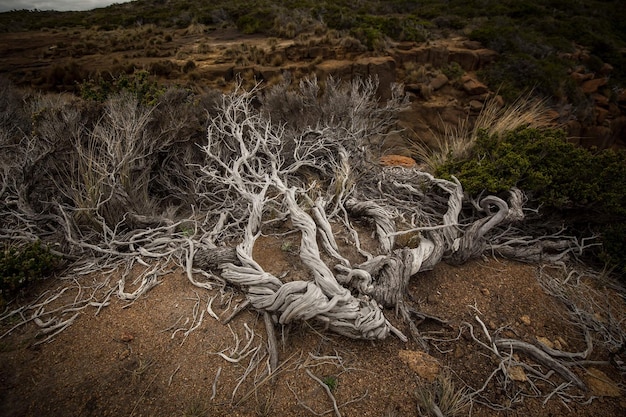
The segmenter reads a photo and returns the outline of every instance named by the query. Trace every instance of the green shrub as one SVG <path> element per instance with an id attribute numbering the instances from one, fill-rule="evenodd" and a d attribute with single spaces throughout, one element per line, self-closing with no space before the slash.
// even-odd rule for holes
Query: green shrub
<path id="1" fill-rule="evenodd" d="M 49 249 L 39 241 L 20 247 L 4 244 L 0 256 L 0 306 L 9 297 L 13 296 L 20 290 L 25 288 L 31 283 L 49 276 L 57 269 L 60 259 L 56 256 L 50 253 Z"/>
<path id="2" fill-rule="evenodd" d="M 463 184 L 468 193 L 475 195 L 484 190 L 490 193 L 497 193 L 508 190 L 512 186 L 520 187 L 534 200 L 548 207 L 560 209 L 575 208 L 587 208 L 596 205 L 607 214 L 626 215 L 626 190 L 621 186 L 626 180 L 626 153 L 609 150 L 595 152 L 573 145 L 565 140 L 565 134 L 558 130 L 543 130 L 523 128 L 506 133 L 503 137 L 489 136 L 483 132 L 478 137 L 471 158 L 461 161 L 451 161 L 441 167 L 438 174 L 446 176 L 455 175 Z"/>
<path id="3" fill-rule="evenodd" d="M 626 272 L 626 252 L 623 247 L 626 240 L 626 190 L 623 186 L 626 182 L 626 152 L 610 150 L 596 151 L 578 147 L 566 141 L 564 133 L 556 130 L 542 130 L 527 128 L 521 128 L 499 136 L 480 133 L 470 156 L 466 159 L 449 161 L 441 166 L 436 174 L 445 178 L 457 177 L 468 194 L 475 196 L 483 192 L 494 194 L 502 193 L 515 186 L 523 190 L 529 198 L 529 205 L 541 208 L 541 215 L 557 216 L 576 230 L 589 229 L 601 235 L 604 245 L 602 252 L 598 254 L 600 260 L 607 262 L 621 272 Z"/>
<path id="4" fill-rule="evenodd" d="M 93 100 L 99 102 L 103 102 L 112 95 L 121 92 L 129 92 L 139 100 L 143 105 L 154 105 L 165 90 L 165 86 L 159 85 L 150 75 L 146 70 L 139 70 L 130 75 L 122 74 L 117 77 L 109 79 L 100 76 L 93 80 L 86 81 L 80 84 L 80 94 L 83 99 L 88 100 Z"/>
<path id="5" fill-rule="evenodd" d="M 614 268 L 615 272 L 623 277 L 626 277 L 626 222 L 621 222 L 607 225 L 603 230 L 602 239 L 602 249 L 599 255 L 600 259 L 612 268 Z"/>

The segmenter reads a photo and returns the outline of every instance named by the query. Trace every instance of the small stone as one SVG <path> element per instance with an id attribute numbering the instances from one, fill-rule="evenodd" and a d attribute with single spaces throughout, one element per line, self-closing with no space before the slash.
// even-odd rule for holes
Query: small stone
<path id="1" fill-rule="evenodd" d="M 463 85 L 463 89 L 465 90 L 467 94 L 472 95 L 478 95 L 486 93 L 489 91 L 487 86 L 471 76 L 466 74 L 461 79 Z"/>
<path id="2" fill-rule="evenodd" d="M 478 111 L 482 110 L 484 104 L 477 100 L 471 100 L 469 103 L 470 110 L 473 111 Z"/>
<path id="3" fill-rule="evenodd" d="M 129 357 L 131 353 L 132 352 L 128 349 L 127 349 L 122 352 L 118 354 L 118 359 L 121 361 Z"/>
<path id="4" fill-rule="evenodd" d="M 483 295 L 486 296 L 490 296 L 490 292 L 488 288 L 483 288 L 480 290 Z"/>
<path id="5" fill-rule="evenodd" d="M 554 345 L 552 341 L 551 341 L 547 338 L 542 336 L 538 336 L 537 338 L 536 336 L 537 341 L 538 341 L 544 345 L 551 349 L 554 349 Z"/>
<path id="6" fill-rule="evenodd" d="M 134 341 L 134 336 L 131 334 L 127 332 L 125 333 L 123 333 L 120 338 L 121 341 L 127 343 L 132 341 L 133 339 Z"/>
<path id="7" fill-rule="evenodd" d="M 441 370 L 441 366 L 435 358 L 423 352 L 407 350 L 400 350 L 398 354 L 399 358 L 405 363 L 419 376 L 429 382 L 433 382 Z"/>
<path id="8" fill-rule="evenodd" d="M 513 332 L 509 330 L 504 330 L 502 334 L 505 338 L 511 338 L 509 339 L 515 338 L 518 336 Z"/>
<path id="9" fill-rule="evenodd" d="M 506 368 L 509 376 L 512 380 L 520 382 L 524 382 L 527 381 L 527 376 L 521 366 L 510 366 Z"/>
<path id="10" fill-rule="evenodd" d="M 437 298 L 434 294 L 429 294 L 427 298 L 427 303 L 432 305 L 436 305 L 438 303 L 438 299 Z"/>
<path id="11" fill-rule="evenodd" d="M 430 86 L 431 86 L 433 90 L 438 90 L 448 83 L 449 79 L 446 75 L 441 73 L 431 80 L 430 81 Z"/>
<path id="12" fill-rule="evenodd" d="M 454 351 L 454 357 L 457 359 L 459 359 L 465 356 L 465 352 L 463 348 L 459 345 L 457 343 L 457 345 Z"/>
<path id="13" fill-rule="evenodd" d="M 589 94 L 597 92 L 599 88 L 607 84 L 608 81 L 607 78 L 598 78 L 589 80 L 583 82 L 581 88 L 584 93 Z"/>
<path id="14" fill-rule="evenodd" d="M 416 165 L 416 161 L 412 158 L 406 156 L 398 155 L 386 155 L 381 157 L 379 161 L 381 165 L 386 166 L 398 166 L 407 168 L 411 168 Z"/>
<path id="15" fill-rule="evenodd" d="M 563 351 L 563 347 L 557 338 L 553 343 L 554 345 L 554 349 Z"/>
<path id="16" fill-rule="evenodd" d="M 531 320 L 529 316 L 528 315 L 524 315 L 520 317 L 520 321 L 524 324 L 528 326 L 531 324 Z"/>
<path id="17" fill-rule="evenodd" d="M 621 397 L 621 391 L 615 382 L 611 380 L 608 376 L 598 369 L 594 368 L 588 368 L 586 377 L 585 378 L 588 386 L 592 394 L 596 396 L 613 397 Z"/>

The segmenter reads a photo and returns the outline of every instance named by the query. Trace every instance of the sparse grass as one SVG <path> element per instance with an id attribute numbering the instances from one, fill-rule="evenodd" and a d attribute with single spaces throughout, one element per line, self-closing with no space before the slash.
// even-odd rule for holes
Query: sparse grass
<path id="1" fill-rule="evenodd" d="M 136 361 L 133 368 L 128 370 L 131 374 L 132 379 L 133 383 L 136 383 L 143 379 L 143 378 L 148 372 L 154 364 L 153 360 L 150 358 L 143 358 L 139 357 Z"/>
<path id="2" fill-rule="evenodd" d="M 335 375 L 330 375 L 323 378 L 322 381 L 331 391 L 335 391 L 337 389 L 338 383 L 338 379 Z"/>
<path id="3" fill-rule="evenodd" d="M 273 389 L 269 389 L 262 395 L 259 394 L 258 390 L 255 390 L 255 403 L 256 401 L 255 413 L 257 417 L 269 417 L 275 415 L 274 404 L 276 396 L 276 391 Z"/>
<path id="4" fill-rule="evenodd" d="M 431 383 L 427 383 L 423 381 L 419 382 L 415 395 L 417 402 L 419 416 L 438 417 L 444 416 L 449 417 L 462 415 L 466 415 L 467 410 L 471 403 L 471 400 L 466 389 L 458 389 L 455 385 L 449 372 L 445 371 L 438 375 L 436 379 Z"/>
<path id="5" fill-rule="evenodd" d="M 182 417 L 205 417 L 209 415 L 209 408 L 205 404 L 203 400 L 197 397 L 188 404 L 183 412 Z"/>

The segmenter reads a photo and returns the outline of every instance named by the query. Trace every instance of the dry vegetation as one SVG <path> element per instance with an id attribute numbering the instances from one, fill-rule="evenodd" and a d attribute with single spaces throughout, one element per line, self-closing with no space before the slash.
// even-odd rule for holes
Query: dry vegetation
<path id="1" fill-rule="evenodd" d="M 584 291 L 582 299 L 569 296 L 568 283 L 581 282 L 575 275 L 559 285 L 558 278 L 544 278 L 552 293 L 572 309 L 572 319 L 586 335 L 587 349 L 575 353 L 547 349 L 487 327 L 478 313 L 473 324 L 460 322 L 458 336 L 437 337 L 420 331 L 415 318 L 428 318 L 444 325 L 442 318 L 421 315 L 408 296 L 409 277 L 435 267 L 442 260 L 458 264 L 490 252 L 521 259 L 570 263 L 590 244 L 562 233 L 546 234 L 524 227 L 523 194 L 513 189 L 506 200 L 493 196 L 467 200 L 458 181 L 446 181 L 416 169 L 380 168 L 370 144 L 375 137 L 393 132 L 397 113 L 408 103 L 399 89 L 387 103 L 377 104 L 375 81 L 358 79 L 348 83 L 308 79 L 295 86 L 286 80 L 265 91 L 238 89 L 227 94 L 215 92 L 199 96 L 180 89 L 168 89 L 146 101 L 132 89 L 113 94 L 101 104 L 59 95 L 24 96 L 7 84 L 2 135 L 4 149 L 2 185 L 3 239 L 15 246 L 41 241 L 65 261 L 65 285 L 22 306 L 7 300 L 2 339 L 34 323 L 42 333 L 36 344 L 49 342 L 74 323 L 83 309 L 103 309 L 110 305 L 113 297 L 133 303 L 145 297 L 174 267 L 185 272 L 186 279 L 201 291 L 221 291 L 207 299 L 197 294 L 191 320 L 170 330 L 186 339 L 210 316 L 226 323 L 247 307 L 262 315 L 267 336 L 259 339 L 257 329 L 244 325 L 244 333 L 232 331 L 233 343 L 215 349 L 215 354 L 232 364 L 247 361 L 230 395 L 234 408 L 253 396 L 284 367 L 295 366 L 323 389 L 336 415 L 356 398 L 340 404 L 333 393 L 334 379 L 315 376 L 307 365 L 278 359 L 276 329 L 300 322 L 351 338 L 378 340 L 393 336 L 427 350 L 455 341 L 462 334 L 494 358 L 498 364 L 479 387 L 456 388 L 449 373 L 420 386 L 416 400 L 422 413 L 456 415 L 471 403 L 506 409 L 511 403 L 500 404 L 485 390 L 493 385 L 507 387 L 517 376 L 512 369 L 524 368 L 537 398 L 582 401 L 585 384 L 570 368 L 584 366 L 594 346 L 604 339 L 602 351 L 619 355 L 625 339 L 619 315 L 603 315 L 605 321 L 594 320 L 592 314 L 600 308 L 592 291 Z M 293 273 L 279 277 L 261 265 L 256 246 L 262 234 L 284 240 L 280 250 L 300 259 Z M 517 117 L 524 126 L 538 107 L 519 105 L 512 110 L 494 110 L 479 118 L 495 126 L 494 117 Z M 151 371 L 152 361 L 145 357 L 130 369 L 135 384 Z M 230 288 L 238 288 L 247 298 L 236 308 Z M 258 400 L 258 414 L 267 411 L 271 398 Z M 108 278 L 104 282 L 88 283 L 98 270 Z M 521 389 L 509 393 L 516 402 L 529 395 Z M 218 316 L 211 305 L 221 296 L 222 313 Z M 240 397 L 239 388 L 245 381 L 253 386 Z M 299 406 L 311 410 L 293 390 Z M 341 365 L 341 355 L 326 359 Z M 71 300 L 60 296 L 77 291 Z M 395 310 L 397 320 L 386 317 Z M 536 371 L 536 363 L 549 371 Z M 621 358 L 612 365 L 622 368 Z M 111 282 L 111 272 L 120 277 Z"/>
<path id="2" fill-rule="evenodd" d="M 39 28 L 41 37 L 53 32 L 60 41 L 37 52 L 38 58 L 56 63 L 46 70 L 31 68 L 18 75 L 18 81 L 51 91 L 76 91 L 82 96 L 25 92 L 2 80 L 0 104 L 0 237 L 3 245 L 0 352 L 12 353 L 16 342 L 40 348 L 64 337 L 85 314 L 139 303 L 178 273 L 191 288 L 183 302 L 192 313 L 172 319 L 163 333 L 180 348 L 213 323 L 210 347 L 200 346 L 213 379 L 200 382 L 212 395 L 190 400 L 181 414 L 191 416 L 241 412 L 259 416 L 297 411 L 314 415 L 365 413 L 370 393 L 356 384 L 342 392 L 345 379 L 372 381 L 368 361 L 336 348 L 350 339 L 374 341 L 368 345 L 381 362 L 405 347 L 429 352 L 447 366 L 434 380 L 415 375 L 399 395 L 411 405 L 385 405 L 385 415 L 447 416 L 516 411 L 530 403 L 531 414 L 554 402 L 577 413 L 598 402 L 588 377 L 597 366 L 619 394 L 624 387 L 624 291 L 608 273 L 583 266 L 582 256 L 600 246 L 596 229 L 575 235 L 561 225 L 562 217 L 544 218 L 539 202 L 513 186 L 496 195 L 470 194 L 454 176 L 436 177 L 442 167 L 476 157 L 477 140 L 554 127 L 545 110 L 551 94 L 567 95 L 567 83 L 552 84 L 562 61 L 529 78 L 547 99 L 526 95 L 506 105 L 494 94 L 477 115 L 439 133 L 431 147 L 416 142 L 408 152 L 423 164 L 417 168 L 380 167 L 380 144 L 399 129 L 396 118 L 410 103 L 401 86 L 392 86 L 389 101 L 379 102 L 376 79 L 354 79 L 349 82 L 312 78 L 328 49 L 341 58 L 382 55 L 396 42 L 429 40 L 463 28 L 465 6 L 452 1 L 450 14 L 429 22 L 414 13 L 401 21 L 389 8 L 405 13 L 402 2 L 380 3 L 374 12 L 349 14 L 344 4 L 318 9 L 264 9 L 262 4 L 245 14 L 229 9 L 176 10 L 164 26 L 157 8 L 146 8 L 146 22 L 121 23 L 113 29 L 102 26 Z M 491 299 L 483 307 L 457 282 L 459 305 L 432 302 L 427 273 L 443 262 L 456 265 L 493 255 L 539 264 L 537 281 L 558 305 L 569 328 L 551 339 L 571 342 L 549 346 L 518 321 L 520 303 Z M 132 335 L 124 333 L 114 342 L 126 345 L 122 380 L 137 391 L 129 414 L 138 412 L 151 387 L 175 385 L 181 365 L 166 371 L 156 359 L 131 352 Z M 457 64 L 438 68 L 406 62 L 396 72 L 403 81 L 419 84 L 443 73 L 454 86 L 463 71 Z M 508 97 L 524 88 L 519 80 L 497 67 L 487 76 L 500 80 Z M 53 286 L 36 296 L 22 289 L 49 274 L 58 274 Z M 477 39 L 499 21 L 472 18 L 467 28 Z M 488 359 L 470 371 L 453 362 L 479 363 L 458 356 L 458 351 Z M 601 221 L 624 218 L 620 210 L 594 212 Z M 493 316 L 507 304 L 517 304 L 514 318 Z M 612 210 L 624 197 L 612 188 L 605 191 Z M 600 410 L 626 409 L 618 400 L 603 400 Z M 161 314 L 179 308 L 165 297 Z M 495 288 L 485 284 L 476 290 L 486 298 Z M 185 87 L 168 87 L 155 81 L 174 80 Z M 424 289 L 411 279 L 426 276 Z M 222 74 L 206 66 L 229 66 Z M 537 56 L 530 54 L 521 61 L 534 64 Z M 602 200 L 583 200 L 586 209 Z M 525 37 L 519 49 L 536 41 Z M 218 39 L 206 40 L 219 27 Z M 426 2 L 431 14 L 439 6 Z M 492 280 L 507 280 L 505 271 Z M 603 253 L 608 266 L 616 260 Z M 386 352 L 380 342 L 394 344 Z M 623 161 L 617 155 L 607 166 Z M 184 378 L 199 378 L 192 370 Z"/>

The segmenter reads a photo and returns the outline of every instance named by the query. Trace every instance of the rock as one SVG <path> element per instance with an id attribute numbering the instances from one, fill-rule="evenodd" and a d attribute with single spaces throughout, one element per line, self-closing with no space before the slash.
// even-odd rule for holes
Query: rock
<path id="1" fill-rule="evenodd" d="M 383 100 L 387 100 L 391 98 L 391 85 L 396 82 L 395 71 L 396 73 L 395 61 L 389 57 L 384 57 L 381 59 L 377 59 L 369 65 L 368 70 L 370 77 L 378 77 L 379 82 L 378 95 Z"/>
<path id="2" fill-rule="evenodd" d="M 520 317 L 520 321 L 525 325 L 529 326 L 531 324 L 531 320 L 529 316 L 527 315 L 523 315 Z"/>
<path id="3" fill-rule="evenodd" d="M 481 111 L 483 108 L 483 104 L 481 101 L 475 100 L 471 100 L 469 103 L 469 105 L 470 111 L 475 112 Z"/>
<path id="4" fill-rule="evenodd" d="M 597 124 L 598 124 L 602 125 L 603 123 L 607 118 L 609 114 L 609 111 L 601 107 L 597 106 L 595 109 L 596 119 Z"/>
<path id="5" fill-rule="evenodd" d="M 594 147 L 594 146 L 601 149 L 605 149 L 611 145 L 612 139 L 611 128 L 604 126 L 599 126 L 591 126 L 583 127 L 580 138 L 580 145 L 586 148 Z M 606 319 L 598 315 L 597 319 L 602 322 Z"/>
<path id="6" fill-rule="evenodd" d="M 442 87 L 447 84 L 449 80 L 447 76 L 445 74 L 441 73 L 434 78 L 430 80 L 430 85 L 434 91 L 438 90 Z"/>
<path id="7" fill-rule="evenodd" d="M 400 350 L 398 354 L 399 358 L 405 363 L 421 378 L 429 382 L 433 382 L 439 374 L 441 370 L 441 366 L 435 358 L 423 352 L 408 350 Z"/>
<path id="8" fill-rule="evenodd" d="M 506 368 L 509 376 L 512 380 L 520 382 L 524 382 L 528 380 L 527 376 L 524 371 L 524 369 L 520 366 L 510 366 Z"/>
<path id="9" fill-rule="evenodd" d="M 593 78 L 593 74 L 589 73 L 573 72 L 570 75 L 571 78 L 578 83 L 581 83 L 585 81 L 589 80 Z"/>
<path id="10" fill-rule="evenodd" d="M 477 80 L 471 76 L 466 74 L 461 79 L 463 87 L 467 94 L 472 95 L 479 95 L 484 94 L 488 92 L 488 87 L 484 84 Z"/>
<path id="11" fill-rule="evenodd" d="M 598 106 L 608 107 L 609 105 L 609 98 L 602 94 L 597 93 L 593 93 L 595 94 L 592 94 L 592 98 Z"/>
<path id="12" fill-rule="evenodd" d="M 482 48 L 481 42 L 469 40 L 464 40 L 462 44 L 465 48 L 472 50 L 477 50 Z"/>
<path id="13" fill-rule="evenodd" d="M 599 73 L 606 76 L 613 72 L 614 68 L 613 66 L 608 63 L 604 63 L 600 70 L 599 69 Z"/>
<path id="14" fill-rule="evenodd" d="M 462 68 L 466 71 L 471 71 L 475 70 L 479 68 L 480 62 L 478 54 L 474 51 L 465 49 L 450 48 L 448 58 L 448 62 L 456 62 Z"/>
<path id="15" fill-rule="evenodd" d="M 133 339 L 134 341 L 134 336 L 131 334 L 127 332 L 125 332 L 121 334 L 120 341 L 127 343 L 132 341 Z"/>
<path id="16" fill-rule="evenodd" d="M 480 49 L 475 51 L 478 56 L 479 62 L 479 68 L 482 68 L 494 62 L 498 56 L 498 53 L 495 51 L 487 49 Z"/>
<path id="17" fill-rule="evenodd" d="M 436 305 L 437 304 L 439 300 L 438 299 L 434 294 L 429 294 L 427 298 L 427 303 L 432 305 Z"/>
<path id="18" fill-rule="evenodd" d="M 407 168 L 411 168 L 416 166 L 416 161 L 412 158 L 406 156 L 398 155 L 388 155 L 382 156 L 379 160 L 380 164 L 384 166 L 398 166 Z"/>
<path id="19" fill-rule="evenodd" d="M 594 368 L 588 368 L 585 378 L 586 383 L 592 394 L 596 396 L 615 397 L 621 397 L 621 392 L 617 384 L 608 377 L 608 376 L 598 369 Z"/>
<path id="20" fill-rule="evenodd" d="M 538 336 L 537 338 L 536 336 L 537 341 L 538 341 L 544 345 L 551 349 L 554 349 L 554 343 L 547 338 L 542 336 Z"/>
<path id="21" fill-rule="evenodd" d="M 490 292 L 488 288 L 483 288 L 480 290 L 483 295 L 488 296 L 490 295 Z"/>
<path id="22" fill-rule="evenodd" d="M 199 68 L 201 73 L 206 74 L 207 78 L 217 79 L 221 77 L 226 81 L 231 81 L 234 77 L 234 65 L 230 64 L 214 64 L 212 65 L 200 65 Z"/>
<path id="23" fill-rule="evenodd" d="M 583 83 L 581 87 L 582 91 L 587 94 L 591 94 L 597 92 L 600 87 L 604 86 L 607 82 L 607 78 L 595 78 L 597 79 L 593 79 L 583 82 Z"/>
<path id="24" fill-rule="evenodd" d="M 429 50 L 429 61 L 433 67 L 438 68 L 442 67 L 448 64 L 449 60 L 449 51 L 447 47 L 441 46 L 432 46 Z"/>

